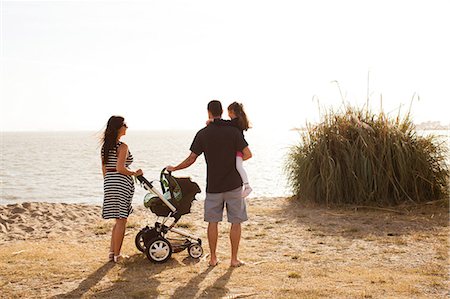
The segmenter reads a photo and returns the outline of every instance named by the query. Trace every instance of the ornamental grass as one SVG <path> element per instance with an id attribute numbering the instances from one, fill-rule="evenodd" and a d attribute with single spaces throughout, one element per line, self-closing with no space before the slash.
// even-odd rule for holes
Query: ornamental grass
<path id="1" fill-rule="evenodd" d="M 417 133 L 409 113 L 405 116 L 390 117 L 383 112 L 375 114 L 366 109 L 360 109 L 348 106 L 340 113 L 328 111 L 322 115 L 322 121 L 316 125 L 308 125 L 307 130 L 302 133 L 299 144 L 290 148 L 285 167 L 289 184 L 293 192 L 298 198 L 328 205 L 352 204 L 378 206 L 392 206 L 407 202 L 416 203 L 448 199 L 449 191 L 448 145 L 436 135 L 421 136 Z"/>

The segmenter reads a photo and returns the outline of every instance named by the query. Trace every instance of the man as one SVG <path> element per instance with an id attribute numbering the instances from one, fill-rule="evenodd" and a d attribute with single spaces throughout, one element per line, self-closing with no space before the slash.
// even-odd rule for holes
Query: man
<path id="1" fill-rule="evenodd" d="M 190 148 L 191 153 L 185 160 L 175 167 L 171 166 L 166 167 L 168 171 L 174 171 L 186 168 L 193 164 L 196 160 L 198 156 L 204 153 L 207 166 L 207 175 L 206 196 L 204 206 L 204 219 L 208 224 L 208 239 L 210 250 L 210 257 L 209 266 L 216 266 L 218 262 L 216 252 L 218 236 L 218 223 L 222 221 L 223 210 L 226 205 L 227 219 L 231 224 L 230 234 L 231 250 L 231 266 L 236 267 L 244 265 L 238 258 L 238 251 L 241 234 L 241 223 L 247 220 L 246 204 L 242 196 L 242 180 L 236 168 L 236 152 L 241 151 L 243 154 L 243 160 L 250 159 L 252 155 L 247 143 L 239 130 L 231 126 L 222 126 L 212 122 L 197 133 Z M 209 119 L 220 119 L 223 111 L 221 103 L 215 100 L 208 103 L 207 107 Z"/>

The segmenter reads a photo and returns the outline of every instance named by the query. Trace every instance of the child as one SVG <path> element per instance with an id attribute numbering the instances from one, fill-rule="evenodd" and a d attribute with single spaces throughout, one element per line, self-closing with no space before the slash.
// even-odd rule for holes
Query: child
<path id="1" fill-rule="evenodd" d="M 233 126 L 240 130 L 242 133 L 250 128 L 248 120 L 242 104 L 240 103 L 234 102 L 228 106 L 228 114 L 231 120 L 227 120 L 217 119 L 213 121 L 220 124 Z M 242 195 L 245 199 L 252 191 L 252 189 L 249 184 L 247 174 L 243 166 L 243 156 L 242 152 L 236 152 L 236 168 L 240 175 L 244 185 L 243 188 Z"/>

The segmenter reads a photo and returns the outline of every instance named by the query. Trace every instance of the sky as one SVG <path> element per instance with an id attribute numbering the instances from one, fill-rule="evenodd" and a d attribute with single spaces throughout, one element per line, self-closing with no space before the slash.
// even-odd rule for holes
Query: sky
<path id="1" fill-rule="evenodd" d="M 272 1 L 257 0 L 241 1 L 188 0 L 158 1 L 141 1 L 1 1 L 0 42 L 0 131 L 29 131 L 102 130 L 111 115 L 123 115 L 131 130 L 165 130 L 201 128 L 206 123 L 206 104 L 212 99 L 221 100 L 225 108 L 233 101 L 242 102 L 254 128 L 271 129 L 299 127 L 319 121 L 321 111 L 328 109 L 339 110 L 344 103 L 360 107 L 368 102 L 371 110 L 377 111 L 381 108 L 392 116 L 408 111 L 410 106 L 415 123 L 432 120 L 449 123 L 448 110 L 443 107 L 450 99 L 450 44 L 448 40 L 450 24 L 447 1 L 356 0 Z"/>

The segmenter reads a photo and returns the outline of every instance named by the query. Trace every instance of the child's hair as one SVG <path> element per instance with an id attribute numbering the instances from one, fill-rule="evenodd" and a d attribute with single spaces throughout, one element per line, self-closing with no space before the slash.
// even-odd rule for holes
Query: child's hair
<path id="1" fill-rule="evenodd" d="M 244 110 L 243 104 L 235 102 L 233 102 L 228 106 L 228 110 L 229 110 L 233 111 L 236 116 L 238 120 L 239 127 L 244 131 L 248 130 L 250 127 L 250 125 L 246 114 Z"/>

